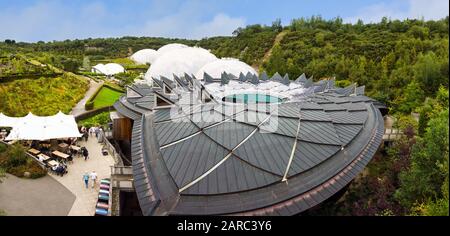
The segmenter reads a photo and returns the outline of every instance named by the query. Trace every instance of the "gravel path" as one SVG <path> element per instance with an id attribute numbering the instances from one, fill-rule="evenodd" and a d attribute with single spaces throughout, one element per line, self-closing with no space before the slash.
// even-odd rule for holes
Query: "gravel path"
<path id="1" fill-rule="evenodd" d="M 86 112 L 85 107 L 86 102 L 89 100 L 89 99 L 97 90 L 103 83 L 103 81 L 99 82 L 97 82 L 93 80 L 88 78 L 90 81 L 90 86 L 83 99 L 78 102 L 72 110 L 70 114 L 77 116 L 81 114 Z"/>

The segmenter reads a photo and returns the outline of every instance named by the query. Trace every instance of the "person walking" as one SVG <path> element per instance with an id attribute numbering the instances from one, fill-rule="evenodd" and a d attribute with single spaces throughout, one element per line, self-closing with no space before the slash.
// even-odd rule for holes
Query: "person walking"
<path id="1" fill-rule="evenodd" d="M 85 172 L 84 176 L 83 174 L 83 178 L 85 185 L 86 189 L 88 189 L 89 176 L 88 172 Z"/>
<path id="2" fill-rule="evenodd" d="M 94 135 L 95 131 L 95 127 L 93 126 L 89 128 L 89 135 L 92 137 Z"/>
<path id="3" fill-rule="evenodd" d="M 96 184 L 97 177 L 97 173 L 94 171 L 92 171 L 90 175 L 92 182 L 92 188 L 94 188 Z"/>
<path id="4" fill-rule="evenodd" d="M 95 134 L 95 137 L 98 138 L 99 131 L 99 127 L 96 126 L 94 130 Z"/>
<path id="5" fill-rule="evenodd" d="M 83 147 L 82 152 L 82 153 L 84 157 L 84 158 L 86 162 L 89 157 L 89 153 L 86 147 Z"/>

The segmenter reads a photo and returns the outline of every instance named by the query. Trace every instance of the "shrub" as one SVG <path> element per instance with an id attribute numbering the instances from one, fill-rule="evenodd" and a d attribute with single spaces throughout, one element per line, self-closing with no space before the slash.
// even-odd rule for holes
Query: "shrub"
<path id="1" fill-rule="evenodd" d="M 83 120 L 81 120 L 77 123 L 81 126 L 84 126 L 88 128 L 99 125 L 104 125 L 108 124 L 109 121 L 110 123 L 110 112 L 106 111 L 108 112 L 103 112 L 94 116 L 88 118 Z"/>
<path id="2" fill-rule="evenodd" d="M 1 143 L 0 144 L 0 153 L 4 153 L 7 149 L 7 146 L 5 144 Z"/>
<path id="3" fill-rule="evenodd" d="M 6 154 L 7 157 L 9 157 L 6 163 L 6 166 L 9 167 L 17 167 L 23 165 L 25 165 L 27 162 L 27 157 L 25 151 L 23 147 L 19 145 L 12 145 L 8 150 Z"/>
<path id="4" fill-rule="evenodd" d="M 92 110 L 94 107 L 94 101 L 88 101 L 90 102 L 86 102 L 85 106 L 85 110 Z"/>

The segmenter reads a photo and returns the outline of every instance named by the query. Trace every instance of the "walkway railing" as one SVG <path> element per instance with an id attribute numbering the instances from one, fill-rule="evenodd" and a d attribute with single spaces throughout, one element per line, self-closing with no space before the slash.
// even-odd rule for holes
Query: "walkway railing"
<path id="1" fill-rule="evenodd" d="M 131 175 L 133 174 L 132 167 L 130 166 L 125 166 L 113 165 L 115 166 L 111 166 L 111 175 Z"/>
<path id="2" fill-rule="evenodd" d="M 98 134 L 101 135 L 103 138 L 102 142 L 108 150 L 110 154 L 113 158 L 115 163 L 115 165 L 122 166 L 123 164 L 122 158 L 124 157 L 124 154 L 119 151 L 117 151 L 113 144 L 108 140 L 109 135 L 108 137 L 107 135 L 111 133 L 108 131 L 100 131 L 102 133 Z"/>
<path id="3" fill-rule="evenodd" d="M 383 135 L 383 141 L 392 141 L 400 139 L 400 138 L 404 135 L 402 131 L 398 129 L 392 129 L 386 128 Z"/>

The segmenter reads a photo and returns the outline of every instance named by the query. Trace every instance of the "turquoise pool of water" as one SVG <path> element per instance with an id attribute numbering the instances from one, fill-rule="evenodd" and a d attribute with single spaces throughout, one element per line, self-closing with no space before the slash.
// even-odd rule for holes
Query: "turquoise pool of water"
<path id="1" fill-rule="evenodd" d="M 284 100 L 282 99 L 277 97 L 264 94 L 234 94 L 224 97 L 222 100 L 226 102 L 241 103 L 247 104 L 256 103 L 276 103 L 281 102 Z"/>

